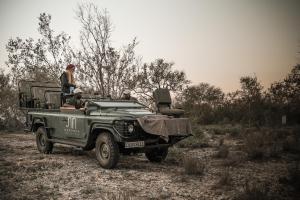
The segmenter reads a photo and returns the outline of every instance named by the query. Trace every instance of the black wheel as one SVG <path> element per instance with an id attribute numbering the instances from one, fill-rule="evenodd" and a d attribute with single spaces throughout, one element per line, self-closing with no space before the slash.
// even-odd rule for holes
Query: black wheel
<path id="1" fill-rule="evenodd" d="M 99 135 L 96 141 L 96 146 L 95 150 L 97 159 L 102 167 L 108 169 L 114 168 L 116 165 L 119 159 L 119 148 L 112 135 L 108 133 L 104 132 Z"/>
<path id="2" fill-rule="evenodd" d="M 48 154 L 52 152 L 53 147 L 53 143 L 48 141 L 47 140 L 47 135 L 46 131 L 44 127 L 39 127 L 36 132 L 36 140 L 37 148 L 41 153 Z"/>
<path id="3" fill-rule="evenodd" d="M 157 149 L 152 149 L 145 152 L 145 155 L 150 162 L 162 162 L 167 156 L 168 152 L 168 148 L 155 148 Z"/>

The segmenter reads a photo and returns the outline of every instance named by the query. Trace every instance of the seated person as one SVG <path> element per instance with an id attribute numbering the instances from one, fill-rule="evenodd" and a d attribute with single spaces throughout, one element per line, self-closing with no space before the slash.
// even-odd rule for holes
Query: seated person
<path id="1" fill-rule="evenodd" d="M 137 100 L 136 98 L 131 96 L 131 94 L 130 90 L 126 89 L 123 93 L 123 95 L 121 99 L 124 100 L 138 101 Z"/>
<path id="2" fill-rule="evenodd" d="M 83 107 L 84 102 L 81 100 L 82 96 L 81 93 L 82 95 L 82 90 L 78 88 L 77 87 L 74 91 L 74 95 L 70 98 L 66 99 L 66 103 L 63 104 L 64 107 L 76 107 L 74 108 L 79 109 Z"/>

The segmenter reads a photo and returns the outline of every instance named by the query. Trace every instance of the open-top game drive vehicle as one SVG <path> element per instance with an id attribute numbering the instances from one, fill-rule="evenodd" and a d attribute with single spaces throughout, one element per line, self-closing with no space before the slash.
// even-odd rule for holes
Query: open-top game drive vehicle
<path id="1" fill-rule="evenodd" d="M 76 110 L 75 107 L 66 107 L 62 106 L 62 96 L 61 89 L 58 85 L 48 82 L 21 81 L 19 84 L 19 100 L 20 108 L 26 112 L 26 124 L 27 130 L 35 133 L 37 148 L 42 153 L 51 153 L 55 143 L 67 144 L 80 147 L 84 150 L 91 150 L 95 148 L 96 157 L 100 164 L 104 168 L 114 168 L 118 162 L 120 153 L 125 155 L 134 152 L 144 152 L 149 161 L 154 162 L 160 162 L 165 159 L 168 153 L 168 148 L 179 141 L 191 135 L 191 127 L 188 118 L 182 118 L 183 111 L 178 109 L 170 109 L 171 101 L 169 90 L 164 89 L 155 91 L 154 94 L 159 113 L 152 113 L 143 105 L 136 101 L 122 100 L 113 100 L 109 98 L 97 98 L 95 97 L 83 98 L 84 103 L 84 107 Z"/>

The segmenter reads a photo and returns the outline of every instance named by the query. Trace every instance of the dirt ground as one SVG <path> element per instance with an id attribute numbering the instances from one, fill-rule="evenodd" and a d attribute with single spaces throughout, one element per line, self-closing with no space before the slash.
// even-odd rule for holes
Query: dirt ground
<path id="1" fill-rule="evenodd" d="M 29 133 L 16 132 L 12 133 L 0 132 L 0 199 L 177 199 L 234 199 L 243 189 L 247 181 L 256 181 L 265 184 L 272 199 L 296 199 L 291 188 L 280 183 L 281 178 L 287 176 L 287 165 L 293 162 L 289 157 L 284 155 L 279 158 L 253 162 L 243 158 L 244 154 L 239 149 L 240 141 L 228 139 L 224 142 L 230 145 L 230 156 L 239 156 L 237 163 L 227 165 L 223 158 L 215 158 L 216 148 L 213 144 L 208 147 L 190 148 L 171 147 L 167 159 L 160 164 L 150 163 L 143 154 L 127 156 L 121 156 L 120 161 L 115 169 L 111 170 L 102 169 L 97 162 L 94 151 L 87 152 L 73 147 L 55 144 L 53 153 L 48 155 L 39 153 L 35 143 L 35 136 Z M 182 164 L 182 159 L 187 156 L 193 156 L 205 164 L 204 174 L 194 175 L 187 175 Z M 230 179 L 222 183 L 221 178 L 224 176 L 226 170 Z"/>

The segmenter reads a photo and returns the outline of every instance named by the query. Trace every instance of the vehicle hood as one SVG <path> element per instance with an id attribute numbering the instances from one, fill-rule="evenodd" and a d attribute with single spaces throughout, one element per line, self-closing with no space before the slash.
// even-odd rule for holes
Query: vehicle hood
<path id="1" fill-rule="evenodd" d="M 153 115 L 155 114 L 147 110 L 143 109 L 132 109 L 128 108 L 130 109 L 114 109 L 108 110 L 104 112 L 93 112 L 91 115 L 111 116 L 116 117 L 127 117 L 136 118 L 149 115 Z"/>
<path id="2" fill-rule="evenodd" d="M 134 117 L 139 117 L 148 115 L 152 115 L 155 114 L 147 110 L 141 109 L 116 109 L 118 110 L 114 111 L 114 114 L 121 115 L 126 115 Z"/>

